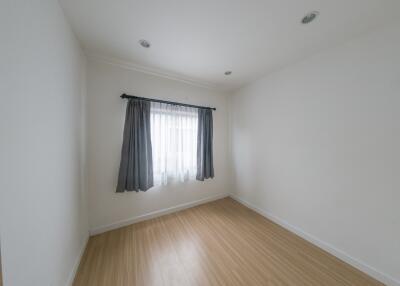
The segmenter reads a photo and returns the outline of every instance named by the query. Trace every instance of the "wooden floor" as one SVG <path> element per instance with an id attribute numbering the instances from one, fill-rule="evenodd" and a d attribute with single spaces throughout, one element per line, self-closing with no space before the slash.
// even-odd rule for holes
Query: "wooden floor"
<path id="1" fill-rule="evenodd" d="M 152 286 L 175 285 L 179 286 L 192 285 L 278 285 L 316 285 L 320 286 L 339 285 L 383 285 L 361 272 L 229 198 L 210 203 L 91 237 L 80 265 L 74 284 L 76 286 L 112 286 L 129 285 Z"/>

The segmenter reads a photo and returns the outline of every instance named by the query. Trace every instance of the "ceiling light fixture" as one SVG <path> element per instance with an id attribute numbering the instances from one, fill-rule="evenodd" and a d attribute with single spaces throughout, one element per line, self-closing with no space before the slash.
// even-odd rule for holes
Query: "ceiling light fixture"
<path id="1" fill-rule="evenodd" d="M 140 45 L 145 48 L 149 48 L 151 46 L 150 42 L 147 41 L 143 39 L 142 38 L 139 42 Z"/>
<path id="2" fill-rule="evenodd" d="M 227 75 L 231 75 L 232 73 L 232 71 L 227 71 L 223 74 Z"/>
<path id="3" fill-rule="evenodd" d="M 302 18 L 301 23 L 303 24 L 307 24 L 313 21 L 319 14 L 319 12 L 318 11 L 314 11 L 312 12 L 311 12 L 307 14 Z"/>

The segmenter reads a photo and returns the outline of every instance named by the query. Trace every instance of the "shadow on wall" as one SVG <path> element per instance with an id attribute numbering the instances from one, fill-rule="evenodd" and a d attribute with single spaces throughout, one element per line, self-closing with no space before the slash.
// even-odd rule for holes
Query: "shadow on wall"
<path id="1" fill-rule="evenodd" d="M 3 283 L 2 280 L 3 282 L 2 275 L 2 270 L 1 255 L 1 250 L 0 253 L 0 286 L 4 285 L 3 284 Z"/>

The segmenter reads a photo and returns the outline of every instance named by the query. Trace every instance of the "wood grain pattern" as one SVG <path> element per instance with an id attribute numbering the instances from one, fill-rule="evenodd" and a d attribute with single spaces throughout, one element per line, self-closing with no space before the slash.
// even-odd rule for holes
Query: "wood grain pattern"
<path id="1" fill-rule="evenodd" d="M 356 285 L 365 286 L 382 284 L 347 264 L 233 200 L 229 198 L 220 200 L 111 231 L 90 238 L 74 282 L 74 286 L 119 286 L 136 285 L 140 286 L 189 285 L 230 285 L 269 285 L 273 286 L 298 285 L 325 285 Z"/>

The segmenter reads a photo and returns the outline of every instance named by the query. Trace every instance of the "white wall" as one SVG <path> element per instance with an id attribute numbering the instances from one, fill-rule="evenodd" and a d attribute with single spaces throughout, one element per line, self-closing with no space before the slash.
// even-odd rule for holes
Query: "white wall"
<path id="1" fill-rule="evenodd" d="M 4 0 L 0 5 L 1 62 L 0 67 L 0 137 L 0 221 L 1 247 L 4 286 L 32 286 L 67 285 L 88 235 L 88 224 L 83 177 L 85 152 L 82 124 L 84 120 L 83 104 L 85 89 L 85 59 L 75 38 L 67 25 L 57 0 Z"/>
<path id="2" fill-rule="evenodd" d="M 397 23 L 316 55 L 292 66 L 257 81 L 235 93 L 231 100 L 231 117 L 233 176 L 236 196 L 269 214 L 291 225 L 382 273 L 387 277 L 377 276 L 394 285 L 394 279 L 400 280 L 400 61 L 400 25 Z"/>
<path id="3" fill-rule="evenodd" d="M 228 180 L 228 131 L 227 100 L 225 95 L 202 88 L 193 86 L 180 82 L 153 76 L 92 60 L 89 60 L 88 71 L 88 168 L 90 216 L 90 227 L 95 232 L 104 230 L 104 226 L 127 220 L 156 211 L 199 200 L 214 196 L 225 194 L 229 191 L 226 184 Z M 216 107 L 214 114 L 214 158 L 215 178 L 204 182 L 193 181 L 185 183 L 179 183 L 162 187 L 154 187 L 145 192 L 137 192 L 115 193 L 119 166 L 126 105 L 126 101 L 119 98 L 122 93 L 134 94 L 138 96 L 171 100 L 175 101 Z"/>

